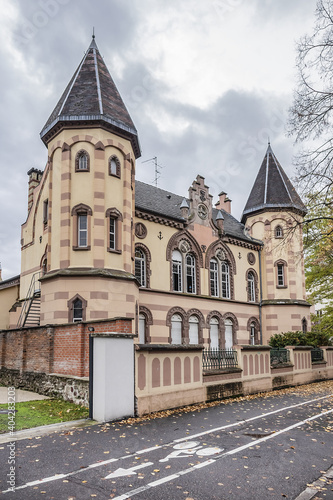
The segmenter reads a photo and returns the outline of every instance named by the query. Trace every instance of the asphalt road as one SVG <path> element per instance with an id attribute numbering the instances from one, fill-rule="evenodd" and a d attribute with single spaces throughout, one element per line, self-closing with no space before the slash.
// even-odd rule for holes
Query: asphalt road
<path id="1" fill-rule="evenodd" d="M 94 498 L 100 499 L 171 500 L 231 500 L 235 499 L 260 500 L 283 498 L 295 499 L 302 494 L 302 500 L 313 498 L 333 500 L 333 483 L 322 475 L 333 466 L 333 382 L 325 382 L 264 395 L 226 401 L 212 407 L 201 406 L 189 412 L 179 412 L 159 418 L 91 426 L 15 442 L 15 491 L 10 491 L 8 458 L 13 450 L 9 442 L 0 446 L 1 481 L 0 486 L 5 499 L 27 499 L 84 500 Z"/>

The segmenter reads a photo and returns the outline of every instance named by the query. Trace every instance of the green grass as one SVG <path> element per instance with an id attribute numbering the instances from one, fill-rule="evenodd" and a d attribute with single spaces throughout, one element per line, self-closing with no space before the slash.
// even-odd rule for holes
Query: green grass
<path id="1" fill-rule="evenodd" d="M 23 402 L 19 402 L 15 404 L 15 410 L 17 410 L 15 414 L 15 431 L 40 426 L 80 419 L 88 418 L 89 411 L 87 408 L 57 399 L 48 399 L 46 400 L 42 400 Z M 9 428 L 9 424 L 13 422 L 11 415 L 0 413 L 0 433 L 6 433 L 13 429 Z M 0 410 L 7 410 L 8 408 L 7 404 L 0 404 Z"/>

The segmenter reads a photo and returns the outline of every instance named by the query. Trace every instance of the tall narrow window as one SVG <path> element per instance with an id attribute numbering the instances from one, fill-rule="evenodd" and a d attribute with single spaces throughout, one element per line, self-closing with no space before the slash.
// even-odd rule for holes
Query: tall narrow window
<path id="1" fill-rule="evenodd" d="M 109 160 L 109 175 L 114 176 L 120 178 L 121 170 L 120 166 L 120 162 L 118 158 L 116 156 L 112 156 Z"/>
<path id="2" fill-rule="evenodd" d="M 88 243 L 88 217 L 86 213 L 78 214 L 78 247 L 83 248 L 83 247 L 87 247 Z"/>
<path id="3" fill-rule="evenodd" d="M 178 345 L 182 343 L 182 317 L 178 314 L 174 314 L 171 319 L 171 344 L 178 344 Z"/>
<path id="4" fill-rule="evenodd" d="M 249 302 L 255 302 L 255 278 L 253 272 L 250 271 L 248 274 L 248 298 Z"/>
<path id="5" fill-rule="evenodd" d="M 80 150 L 77 154 L 75 160 L 75 170 L 76 172 L 81 171 L 89 171 L 89 166 L 90 168 L 89 161 L 89 157 L 88 153 L 84 150 Z"/>
<path id="6" fill-rule="evenodd" d="M 109 247 L 111 250 L 115 250 L 116 248 L 116 222 L 114 218 L 110 217 L 109 236 Z"/>
<path id="7" fill-rule="evenodd" d="M 302 320 L 302 331 L 304 334 L 307 333 L 307 321 L 305 317 Z"/>
<path id="8" fill-rule="evenodd" d="M 186 292 L 189 293 L 196 293 L 195 274 L 195 259 L 193 255 L 189 254 L 186 257 Z"/>
<path id="9" fill-rule="evenodd" d="M 192 315 L 189 319 L 189 344 L 198 344 L 199 342 L 199 321 L 197 317 L 198 316 Z"/>
<path id="10" fill-rule="evenodd" d="M 219 322 L 217 318 L 216 317 L 212 317 L 210 321 L 210 348 L 213 349 L 218 349 L 219 347 Z"/>
<path id="11" fill-rule="evenodd" d="M 250 328 L 250 343 L 251 345 L 255 345 L 255 324 L 253 323 L 251 323 Z"/>
<path id="12" fill-rule="evenodd" d="M 210 290 L 211 296 L 219 297 L 218 278 L 218 264 L 216 259 L 211 259 L 210 264 Z"/>
<path id="13" fill-rule="evenodd" d="M 233 345 L 233 323 L 231 319 L 227 318 L 225 321 L 225 349 L 232 349 Z"/>
<path id="14" fill-rule="evenodd" d="M 135 275 L 141 286 L 145 287 L 146 285 L 146 260 L 144 252 L 140 249 L 136 249 L 135 254 Z"/>
<path id="15" fill-rule="evenodd" d="M 283 238 L 283 231 L 281 226 L 279 224 L 277 227 L 276 225 L 275 232 L 275 238 Z"/>
<path id="16" fill-rule="evenodd" d="M 221 263 L 221 285 L 222 297 L 225 298 L 229 299 L 230 297 L 230 273 L 229 264 L 225 261 Z"/>
<path id="17" fill-rule="evenodd" d="M 48 199 L 44 201 L 43 206 L 43 222 L 44 228 L 46 228 L 48 224 L 48 218 L 49 206 Z"/>
<path id="18" fill-rule="evenodd" d="M 173 290 L 176 291 L 182 291 L 182 258 L 181 254 L 178 250 L 174 250 L 172 254 L 172 276 Z"/>
<path id="19" fill-rule="evenodd" d="M 278 286 L 284 286 L 285 284 L 284 267 L 284 265 L 282 264 L 277 264 L 277 282 Z"/>
<path id="20" fill-rule="evenodd" d="M 145 343 L 146 331 L 146 318 L 144 314 L 140 313 L 139 316 L 139 337 L 138 339 L 140 344 L 144 344 Z"/>
<path id="21" fill-rule="evenodd" d="M 73 322 L 77 322 L 82 321 L 83 317 L 83 309 L 82 300 L 78 298 L 74 300 L 73 305 Z"/>

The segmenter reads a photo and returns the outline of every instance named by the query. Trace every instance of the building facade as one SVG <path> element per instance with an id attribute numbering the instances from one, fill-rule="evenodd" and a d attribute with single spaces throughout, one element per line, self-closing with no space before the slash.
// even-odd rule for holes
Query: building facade
<path id="1" fill-rule="evenodd" d="M 22 255 L 20 279 L 15 281 L 15 292 L 9 297 L 10 281 L 0 283 L 2 328 L 9 328 L 101 320 L 118 317 L 133 318 L 138 343 L 169 344 L 201 344 L 230 349 L 234 344 L 266 344 L 272 334 L 284 331 L 306 329 L 310 322 L 309 305 L 306 301 L 301 224 L 306 209 L 269 145 L 245 207 L 241 223 L 231 215 L 231 201 L 223 191 L 215 204 L 202 176 L 198 175 L 184 197 L 135 180 L 135 161 L 140 155 L 138 133 L 93 39 L 87 51 L 41 133 L 41 138 L 49 151 L 45 170 L 30 169 L 29 174 L 28 217 L 22 228 Z"/>

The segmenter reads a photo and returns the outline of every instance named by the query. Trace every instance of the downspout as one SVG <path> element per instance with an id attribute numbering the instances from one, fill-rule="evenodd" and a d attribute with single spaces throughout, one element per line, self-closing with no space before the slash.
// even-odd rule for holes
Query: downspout
<path id="1" fill-rule="evenodd" d="M 262 330 L 262 268 L 261 253 L 262 249 L 260 247 L 258 252 L 259 260 L 259 292 L 260 296 L 259 305 L 259 317 L 260 337 L 260 345 L 264 344 L 263 343 Z"/>

